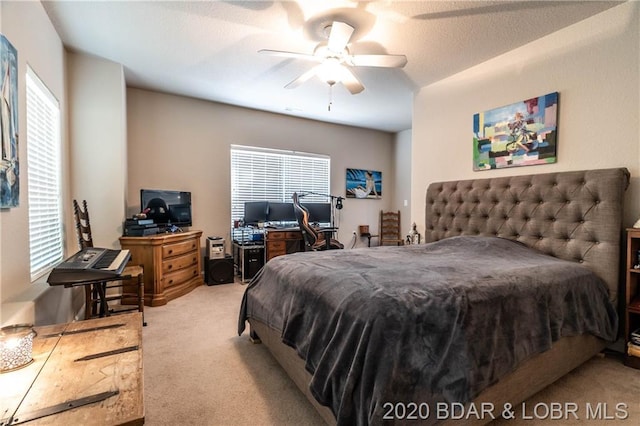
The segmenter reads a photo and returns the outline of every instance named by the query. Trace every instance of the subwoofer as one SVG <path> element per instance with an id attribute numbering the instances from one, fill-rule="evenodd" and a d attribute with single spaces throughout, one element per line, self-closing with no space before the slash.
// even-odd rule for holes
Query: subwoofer
<path id="1" fill-rule="evenodd" d="M 226 254 L 224 258 L 211 259 L 205 256 L 205 281 L 208 286 L 219 284 L 234 283 L 234 266 L 233 257 Z"/>

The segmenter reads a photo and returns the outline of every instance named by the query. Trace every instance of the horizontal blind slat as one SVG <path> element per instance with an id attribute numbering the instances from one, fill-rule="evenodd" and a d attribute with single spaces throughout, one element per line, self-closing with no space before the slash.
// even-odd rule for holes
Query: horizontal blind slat
<path id="1" fill-rule="evenodd" d="M 27 123 L 27 161 L 29 217 L 30 267 L 31 280 L 35 280 L 63 259 L 62 219 L 61 215 L 60 130 L 60 115 L 59 106 L 55 98 L 29 67 L 26 80 L 27 92 L 26 119 Z"/>
<path id="2" fill-rule="evenodd" d="M 306 154 L 244 146 L 231 148 L 231 217 L 232 221 L 239 220 L 244 216 L 244 203 L 250 201 L 290 202 L 292 192 L 315 192 L 328 195 L 330 186 L 329 178 L 330 160 L 329 156 L 320 156 L 316 154 Z M 326 197 L 316 196 L 310 196 L 304 201 L 315 202 L 326 202 Z"/>

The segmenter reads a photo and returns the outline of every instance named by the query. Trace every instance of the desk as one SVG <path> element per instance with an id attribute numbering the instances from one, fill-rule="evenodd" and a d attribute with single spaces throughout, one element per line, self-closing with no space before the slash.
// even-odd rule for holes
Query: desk
<path id="1" fill-rule="evenodd" d="M 267 229 L 265 232 L 265 261 L 267 262 L 274 257 L 286 254 L 304 251 L 304 243 L 301 231 L 297 228 L 277 228 L 275 229 Z"/>
<path id="2" fill-rule="evenodd" d="M 29 425 L 144 425 L 143 371 L 142 356 L 142 313 L 131 313 L 123 315 L 41 327 L 36 328 L 37 335 L 33 342 L 33 352 L 34 362 L 18 370 L 0 374 L 0 426 L 23 424 Z M 97 401 L 84 405 L 79 403 L 92 399 Z M 74 408 L 69 408 L 71 401 L 76 401 Z"/>

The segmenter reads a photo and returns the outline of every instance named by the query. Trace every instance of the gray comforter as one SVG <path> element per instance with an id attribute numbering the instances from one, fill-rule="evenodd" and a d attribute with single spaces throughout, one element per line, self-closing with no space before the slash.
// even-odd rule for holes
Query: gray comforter
<path id="1" fill-rule="evenodd" d="M 319 402 L 331 408 L 339 424 L 381 424 L 385 403 L 470 402 L 478 393 L 510 372 L 526 358 L 546 350 L 561 336 L 589 333 L 609 341 L 616 340 L 617 316 L 604 282 L 579 264 L 553 258 L 511 240 L 489 237 L 454 237 L 429 244 L 293 254 L 272 259 L 249 284 L 242 301 L 238 333 L 243 334 L 246 319 L 254 318 L 282 332 L 283 342 L 293 347 L 304 360 L 312 378 L 309 389 Z"/>

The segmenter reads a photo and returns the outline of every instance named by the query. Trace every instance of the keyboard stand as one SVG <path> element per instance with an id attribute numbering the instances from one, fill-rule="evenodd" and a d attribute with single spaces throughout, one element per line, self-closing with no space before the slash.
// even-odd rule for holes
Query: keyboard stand
<path id="1" fill-rule="evenodd" d="M 136 311 L 142 312 L 143 326 L 147 325 L 144 319 L 144 282 L 143 267 L 136 265 L 134 266 L 126 266 L 120 275 L 116 275 L 107 277 L 94 279 L 76 280 L 71 279 L 67 282 L 61 283 L 65 288 L 69 288 L 83 286 L 85 290 L 85 320 L 93 318 L 110 316 L 114 314 Z M 134 307 L 126 308 L 109 308 L 109 301 L 120 300 L 120 306 L 132 305 Z M 122 294 L 111 296 L 108 295 L 108 289 L 121 288 Z"/>

